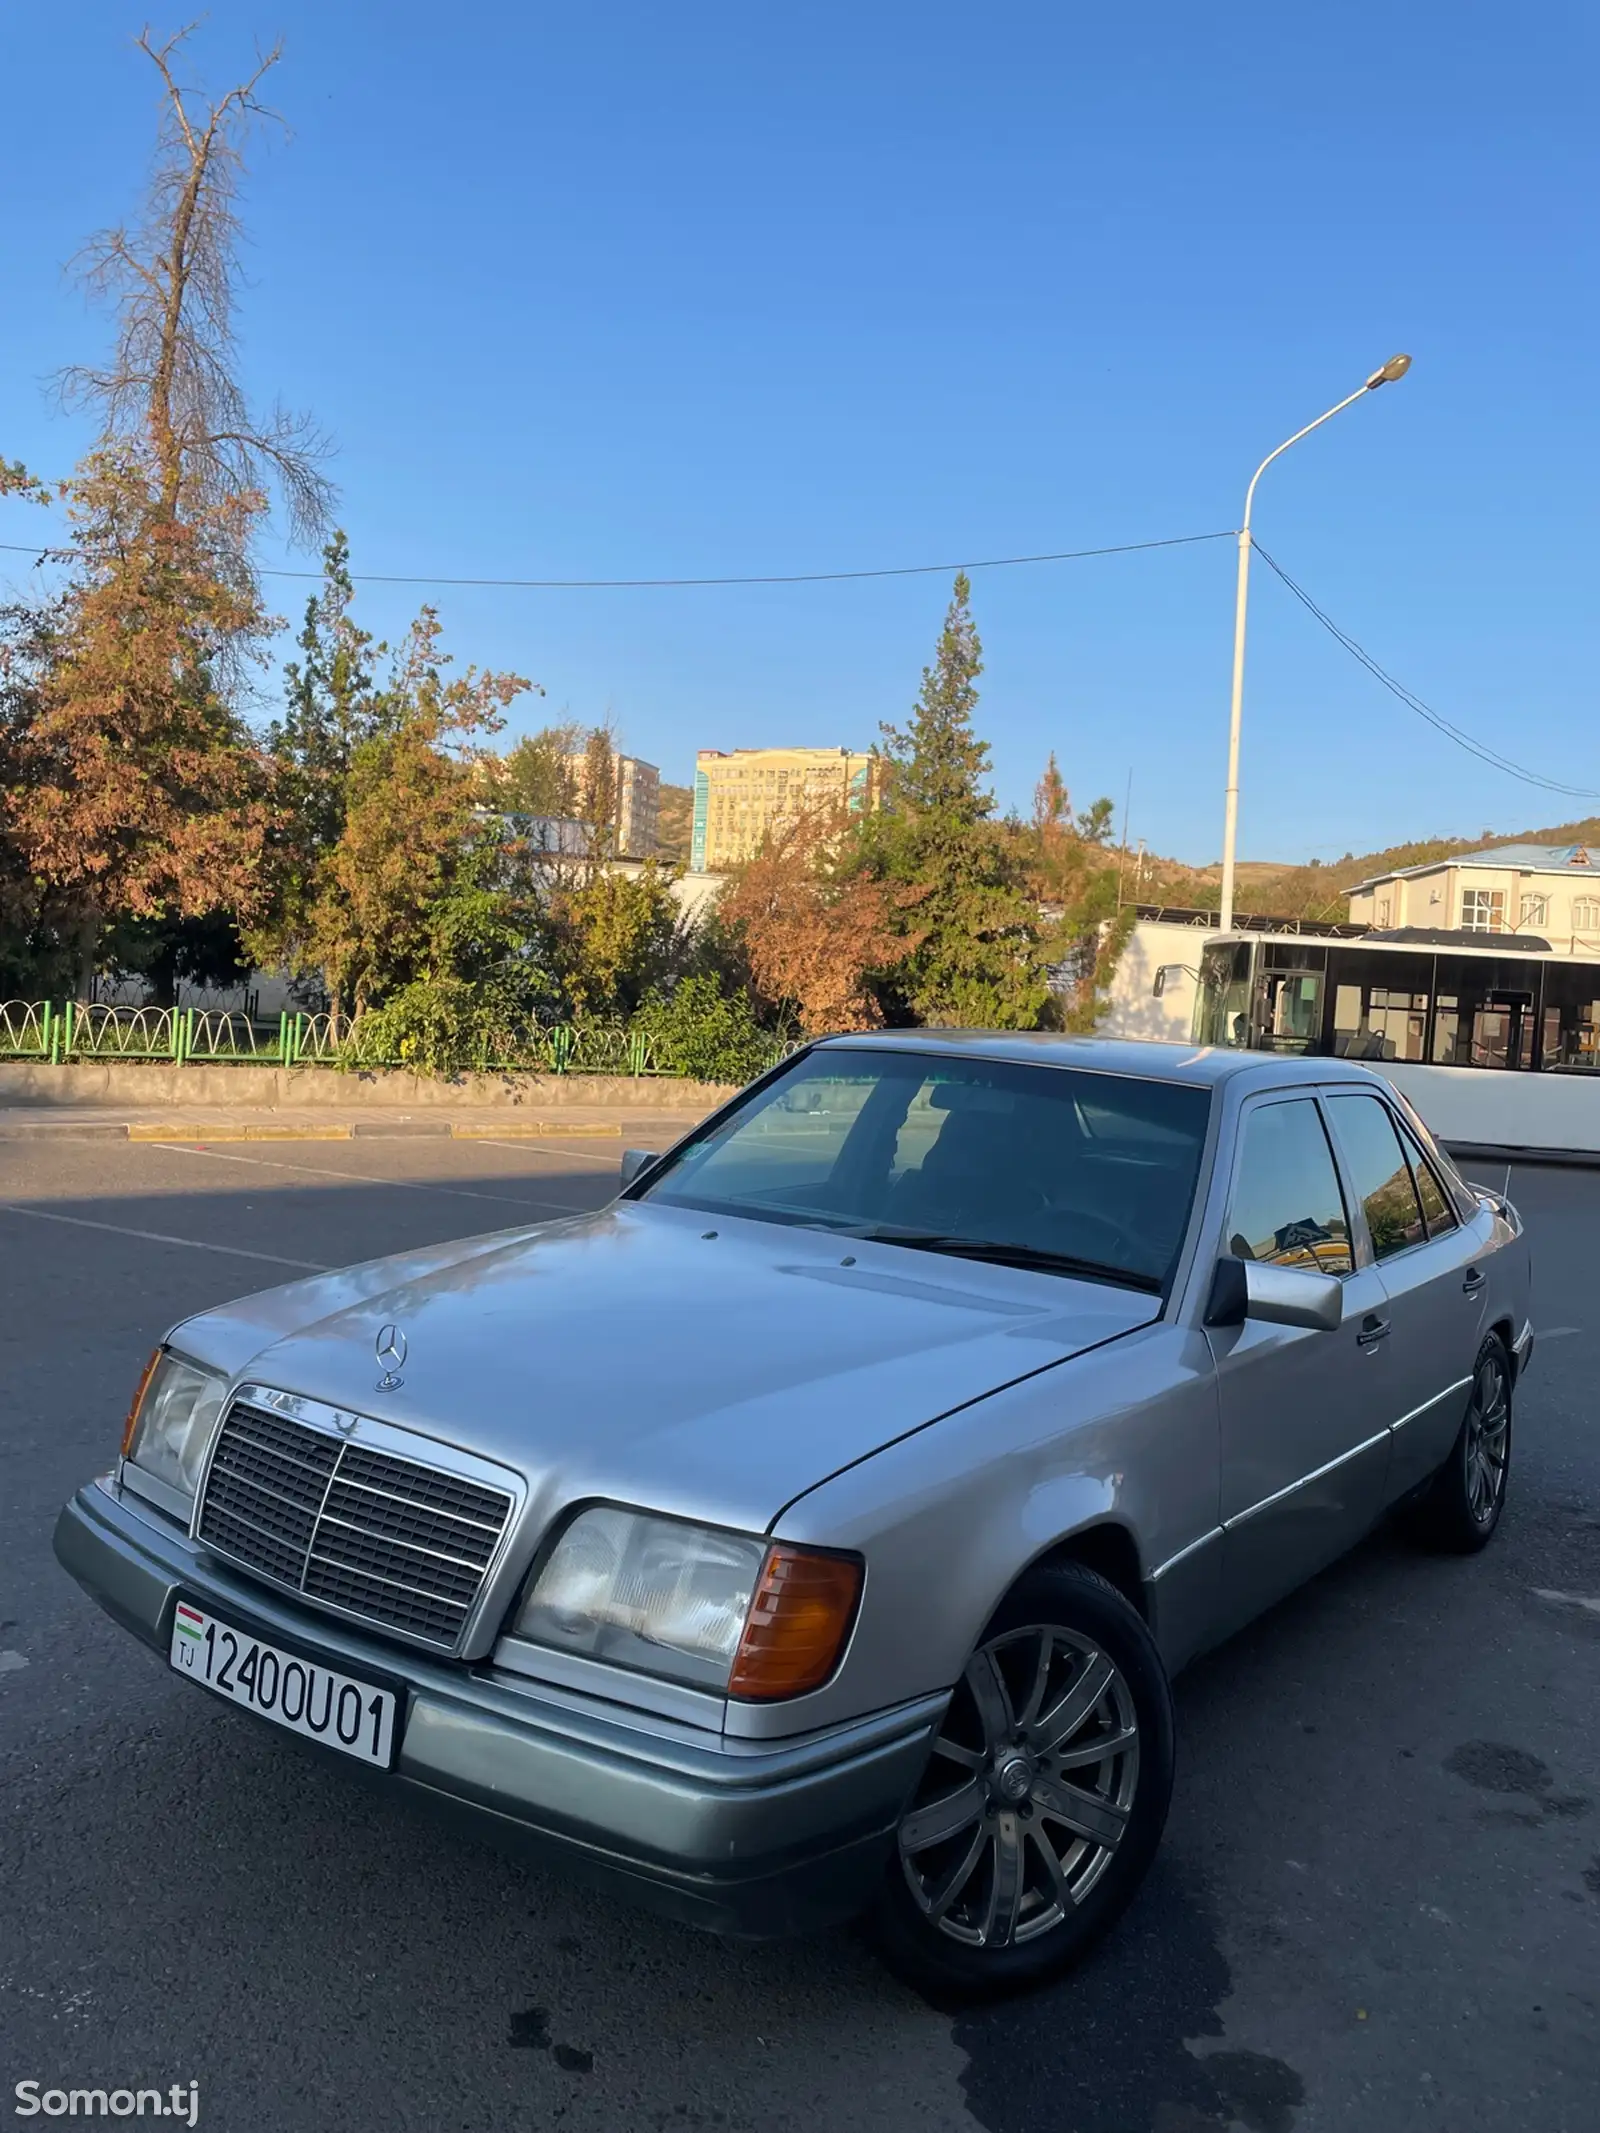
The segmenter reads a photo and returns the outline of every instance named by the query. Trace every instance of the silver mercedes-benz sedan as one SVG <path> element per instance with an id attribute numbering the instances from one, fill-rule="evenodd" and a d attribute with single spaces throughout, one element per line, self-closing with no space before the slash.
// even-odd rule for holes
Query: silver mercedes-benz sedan
<path id="1" fill-rule="evenodd" d="M 136 1392 L 115 1470 L 76 1493 L 55 1534 L 65 1568 L 184 1678 L 440 1807 L 717 1930 L 763 1936 L 861 1913 L 891 1964 L 925 1989 L 978 1995 L 1034 1980 L 1069 1963 L 1126 1907 L 1159 1844 L 1174 1774 L 1171 1674 L 1351 1546 L 1393 1505 L 1435 1546 L 1471 1552 L 1491 1538 L 1505 1500 L 1515 1388 L 1532 1352 L 1528 1252 L 1513 1208 L 1465 1184 L 1405 1102 L 1369 1070 L 1343 1062 L 1046 1037 L 897 1032 L 819 1042 L 738 1096 L 663 1156 L 629 1155 L 608 1209 L 305 1279 L 186 1320 L 165 1336 Z"/>

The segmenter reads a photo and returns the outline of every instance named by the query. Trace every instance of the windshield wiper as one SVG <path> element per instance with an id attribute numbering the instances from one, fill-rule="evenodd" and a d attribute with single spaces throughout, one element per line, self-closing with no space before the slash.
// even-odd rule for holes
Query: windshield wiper
<path id="1" fill-rule="evenodd" d="M 856 1232 L 864 1241 L 877 1242 L 982 1262 L 1086 1278 L 1130 1287 L 1145 1293 L 1161 1294 L 1162 1283 L 1153 1275 L 1076 1255 L 1023 1245 L 937 1233 L 879 1227 Z"/>

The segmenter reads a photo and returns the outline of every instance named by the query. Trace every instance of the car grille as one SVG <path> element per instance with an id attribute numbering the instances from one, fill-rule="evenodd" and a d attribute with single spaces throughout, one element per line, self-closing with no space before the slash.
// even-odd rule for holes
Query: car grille
<path id="1" fill-rule="evenodd" d="M 513 1508 L 510 1495 L 415 1461 L 347 1442 L 252 1405 L 235 1403 L 222 1424 L 209 1468 L 196 1532 L 200 1540 L 249 1570 L 301 1592 L 306 1598 L 440 1645 L 455 1646 Z"/>

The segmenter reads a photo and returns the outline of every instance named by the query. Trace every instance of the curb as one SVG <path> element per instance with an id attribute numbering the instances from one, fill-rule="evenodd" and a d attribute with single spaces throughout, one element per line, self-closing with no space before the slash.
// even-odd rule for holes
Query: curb
<path id="1" fill-rule="evenodd" d="M 562 1126 L 550 1121 L 485 1125 L 444 1121 L 409 1121 L 295 1125 L 159 1124 L 90 1122 L 78 1124 L 68 1122 L 0 1124 L 0 1141 L 109 1140 L 147 1144 L 244 1142 L 331 1141 L 378 1138 L 482 1140 L 600 1138 L 622 1140 L 622 1125 L 581 1121 Z"/>

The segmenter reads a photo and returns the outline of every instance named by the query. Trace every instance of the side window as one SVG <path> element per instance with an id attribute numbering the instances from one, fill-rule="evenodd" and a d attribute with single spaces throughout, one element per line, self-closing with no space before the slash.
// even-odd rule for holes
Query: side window
<path id="1" fill-rule="evenodd" d="M 1261 1105 L 1246 1115 L 1227 1226 L 1228 1248 L 1235 1257 L 1338 1276 L 1352 1271 L 1348 1218 L 1329 1144 L 1315 1103 L 1307 1098 Z"/>
<path id="2" fill-rule="evenodd" d="M 1411 1168 L 1386 1105 L 1377 1097 L 1361 1095 L 1331 1097 L 1328 1106 L 1335 1134 L 1363 1207 L 1376 1258 L 1380 1261 L 1425 1239 L 1426 1231 Z"/>
<path id="3" fill-rule="evenodd" d="M 1413 1135 L 1402 1121 L 1400 1130 L 1403 1145 L 1410 1159 L 1416 1186 L 1426 1222 L 1428 1236 L 1432 1238 L 1459 1227 L 1459 1218 L 1447 1194 Z"/>

